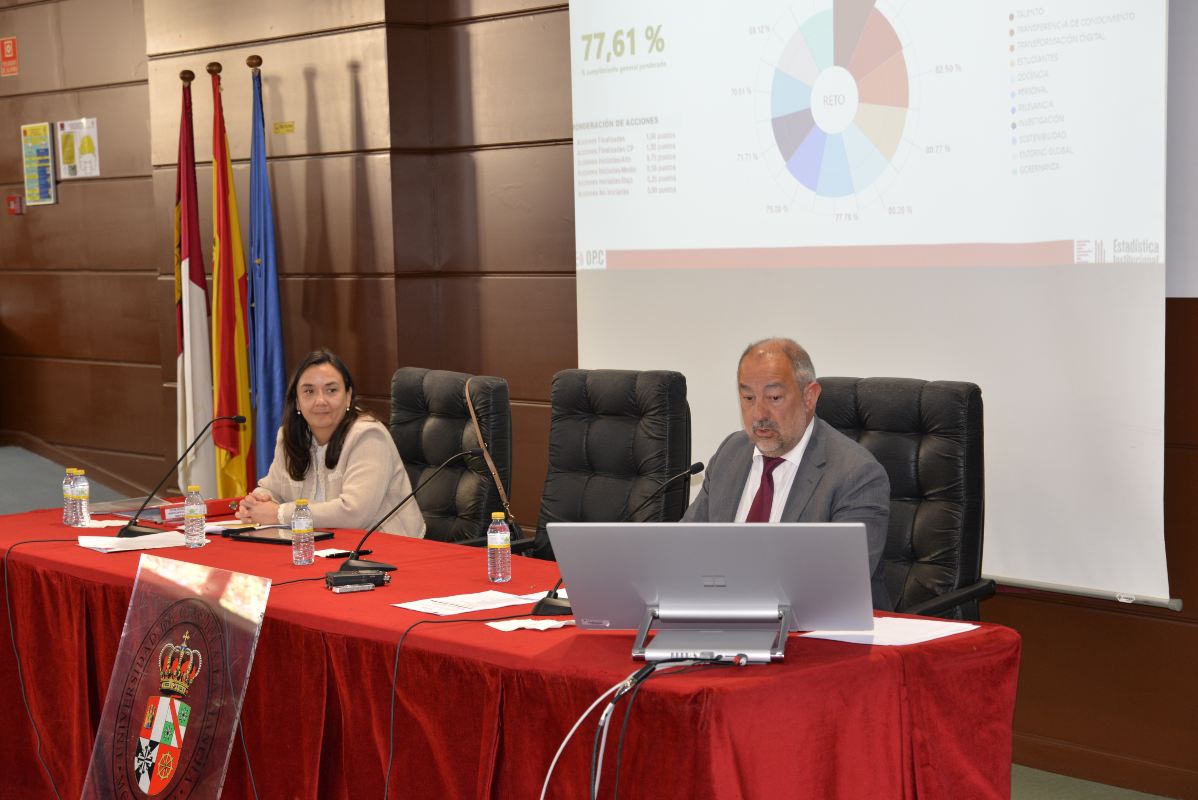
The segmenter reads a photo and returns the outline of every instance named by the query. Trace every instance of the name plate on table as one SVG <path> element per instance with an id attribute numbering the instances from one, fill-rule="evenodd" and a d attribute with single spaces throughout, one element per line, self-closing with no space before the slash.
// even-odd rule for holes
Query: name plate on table
<path id="1" fill-rule="evenodd" d="M 198 798 L 219 798 L 271 584 L 270 579 L 156 556 L 142 554 L 83 792 L 83 798 L 164 796 Z"/>

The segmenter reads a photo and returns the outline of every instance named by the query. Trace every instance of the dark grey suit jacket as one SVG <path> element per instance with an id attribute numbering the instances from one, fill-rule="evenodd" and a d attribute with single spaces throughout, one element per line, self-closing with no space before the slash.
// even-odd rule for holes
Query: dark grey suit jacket
<path id="1" fill-rule="evenodd" d="M 882 580 L 881 559 L 887 537 L 890 491 L 888 478 L 883 468 L 866 449 L 817 418 L 781 517 L 783 522 L 864 522 L 866 527 L 874 608 L 891 611 L 893 607 Z M 683 516 L 683 521 L 708 522 L 730 522 L 734 519 L 752 463 L 754 447 L 743 430 L 726 437 L 708 464 L 700 493 Z"/>

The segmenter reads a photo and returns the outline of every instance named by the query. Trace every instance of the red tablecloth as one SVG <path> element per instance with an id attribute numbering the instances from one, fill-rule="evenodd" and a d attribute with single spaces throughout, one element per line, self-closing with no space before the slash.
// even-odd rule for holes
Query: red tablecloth
<path id="1" fill-rule="evenodd" d="M 910 647 L 871 647 L 790 637 L 784 663 L 655 676 L 635 699 L 619 778 L 621 798 L 984 798 L 1009 796 L 1011 731 L 1019 653 L 1018 634 L 1001 626 L 983 625 L 975 631 Z M 261 798 L 380 798 L 388 761 L 389 718 L 395 646 L 403 630 L 426 616 L 391 607 L 390 603 L 494 588 L 487 581 L 484 550 L 378 534 L 369 541 L 377 558 L 400 566 L 390 586 L 367 593 L 334 595 L 317 582 L 272 587 L 242 715 L 249 757 L 235 744 L 223 796 L 250 797 L 250 768 Z M 475 621 L 416 627 L 404 642 L 399 665 L 391 794 L 395 798 L 536 798 L 554 752 L 577 717 L 603 692 L 640 666 L 630 658 L 632 632 L 528 631 L 502 633 Z M 86 773 L 139 557 L 138 553 L 99 554 L 70 543 L 21 544 L 8 557 L 8 587 L 13 624 L 0 618 L 0 797 L 52 797 L 21 701 L 9 631 L 15 632 L 29 702 L 42 737 L 42 753 L 62 797 L 78 796 Z M 202 550 L 162 549 L 154 554 L 283 580 L 321 575 L 337 561 L 294 568 L 288 547 L 216 540 Z M 556 769 L 548 797 L 586 797 L 594 721 L 582 727 Z M 74 537 L 56 510 L 0 518 L 0 554 L 21 540 Z M 511 593 L 548 590 L 558 576 L 553 563 L 516 558 Z M 617 727 L 614 723 L 605 761 L 603 796 L 611 796 Z M 328 546 L 353 547 L 358 533 L 341 531 Z M 499 616 L 504 610 L 464 616 Z"/>

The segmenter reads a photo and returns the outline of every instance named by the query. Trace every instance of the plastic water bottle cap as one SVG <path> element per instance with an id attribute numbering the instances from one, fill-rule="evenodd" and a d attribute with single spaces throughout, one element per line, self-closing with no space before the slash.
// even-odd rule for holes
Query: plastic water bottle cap
<path id="1" fill-rule="evenodd" d="M 189 493 L 196 492 L 200 492 L 201 490 L 200 486 L 196 485 L 187 485 L 187 492 Z"/>
<path id="2" fill-rule="evenodd" d="M 492 512 L 491 519 L 494 520 L 504 520 L 505 516 L 504 512 L 500 511 L 495 511 L 497 512 Z"/>

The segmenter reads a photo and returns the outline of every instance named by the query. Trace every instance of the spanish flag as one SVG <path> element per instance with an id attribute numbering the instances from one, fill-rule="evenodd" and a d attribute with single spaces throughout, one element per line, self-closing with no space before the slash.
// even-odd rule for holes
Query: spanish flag
<path id="1" fill-rule="evenodd" d="M 213 134 L 213 285 L 214 291 L 212 340 L 214 410 L 216 417 L 242 415 L 248 420 L 240 426 L 230 421 L 219 421 L 212 426 L 216 452 L 217 494 L 221 498 L 242 496 L 255 487 L 252 419 L 248 359 L 247 296 L 247 275 L 221 99 L 220 64 L 209 64 L 212 81 L 214 111 Z"/>

